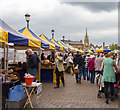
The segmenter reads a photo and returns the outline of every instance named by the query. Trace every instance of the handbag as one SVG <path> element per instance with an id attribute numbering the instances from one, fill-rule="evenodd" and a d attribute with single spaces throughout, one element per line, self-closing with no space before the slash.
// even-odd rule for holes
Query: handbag
<path id="1" fill-rule="evenodd" d="M 70 59 L 68 62 L 71 64 L 73 64 L 73 62 L 71 58 Z"/>
<path id="2" fill-rule="evenodd" d="M 78 64 L 74 69 L 74 74 L 79 74 L 80 72 L 79 68 L 78 70 Z"/>

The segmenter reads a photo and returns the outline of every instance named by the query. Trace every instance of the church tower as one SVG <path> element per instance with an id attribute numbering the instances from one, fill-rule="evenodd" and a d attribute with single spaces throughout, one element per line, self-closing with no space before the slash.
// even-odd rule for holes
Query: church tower
<path id="1" fill-rule="evenodd" d="M 88 50 L 89 48 L 89 41 L 87 33 L 87 27 L 86 29 L 86 33 L 84 41 L 84 51 Z"/>

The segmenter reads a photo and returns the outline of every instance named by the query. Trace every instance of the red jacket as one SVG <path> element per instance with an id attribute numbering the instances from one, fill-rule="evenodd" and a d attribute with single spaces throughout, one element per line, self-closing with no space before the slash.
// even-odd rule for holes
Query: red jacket
<path id="1" fill-rule="evenodd" d="M 89 69 L 90 70 L 95 70 L 94 64 L 95 60 L 95 58 L 91 58 L 93 59 L 90 59 L 88 63 Z"/>

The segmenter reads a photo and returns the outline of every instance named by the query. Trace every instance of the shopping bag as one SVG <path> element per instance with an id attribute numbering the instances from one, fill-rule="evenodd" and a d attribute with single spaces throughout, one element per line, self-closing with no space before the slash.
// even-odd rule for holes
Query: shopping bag
<path id="1" fill-rule="evenodd" d="M 70 59 L 68 62 L 71 64 L 73 64 L 73 62 L 71 58 Z"/>
<path id="2" fill-rule="evenodd" d="M 9 100 L 20 100 L 24 99 L 26 95 L 24 91 L 25 89 L 25 88 L 21 86 L 23 85 L 17 85 L 13 87 L 12 86 L 9 90 L 8 97 Z"/>
<path id="3" fill-rule="evenodd" d="M 74 74 L 79 74 L 80 72 L 79 67 L 78 69 L 78 64 L 74 69 Z"/>

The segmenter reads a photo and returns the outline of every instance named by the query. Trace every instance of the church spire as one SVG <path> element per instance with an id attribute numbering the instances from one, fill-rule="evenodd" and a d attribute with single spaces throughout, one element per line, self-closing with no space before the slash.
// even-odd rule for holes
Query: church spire
<path id="1" fill-rule="evenodd" d="M 87 35 L 87 27 L 86 29 L 86 37 Z"/>

